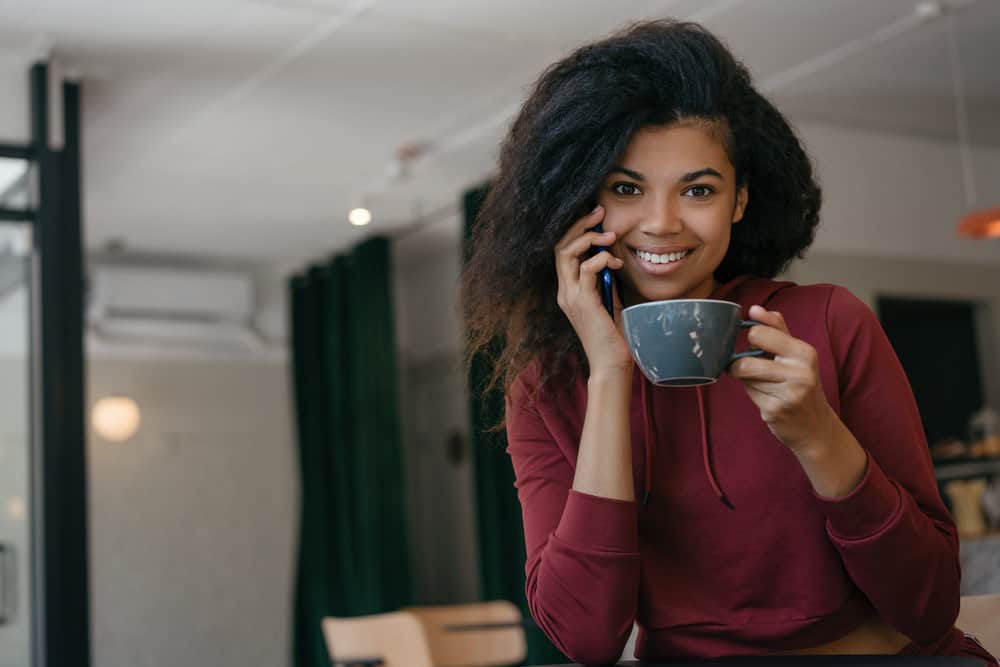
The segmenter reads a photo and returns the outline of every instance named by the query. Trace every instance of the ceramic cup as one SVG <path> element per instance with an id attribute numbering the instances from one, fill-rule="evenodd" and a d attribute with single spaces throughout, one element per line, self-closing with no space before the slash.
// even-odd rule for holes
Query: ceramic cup
<path id="1" fill-rule="evenodd" d="M 742 309 L 740 305 L 726 301 L 703 299 L 678 299 L 643 303 L 625 308 L 622 312 L 625 337 L 637 364 L 645 376 L 655 385 L 679 387 L 702 385 L 713 383 L 735 359 L 747 356 L 759 356 L 765 353 L 761 349 L 733 353 L 739 330 L 758 324 L 755 320 L 741 320 Z"/>

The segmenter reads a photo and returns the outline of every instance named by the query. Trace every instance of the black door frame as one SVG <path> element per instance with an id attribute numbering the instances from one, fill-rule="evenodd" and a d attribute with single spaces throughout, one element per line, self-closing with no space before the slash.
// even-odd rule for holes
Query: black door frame
<path id="1" fill-rule="evenodd" d="M 32 65 L 29 76 L 31 140 L 28 145 L 0 144 L 0 157 L 30 160 L 37 172 L 37 208 L 21 211 L 0 208 L 0 223 L 30 223 L 35 253 L 32 271 L 34 289 L 32 342 L 35 362 L 32 372 L 31 500 L 33 588 L 32 667 L 91 666 L 87 513 L 83 314 L 84 282 L 81 219 L 81 96 L 79 83 L 66 82 L 61 85 L 64 139 L 62 149 L 54 149 L 49 142 L 49 68 L 44 62 Z"/>

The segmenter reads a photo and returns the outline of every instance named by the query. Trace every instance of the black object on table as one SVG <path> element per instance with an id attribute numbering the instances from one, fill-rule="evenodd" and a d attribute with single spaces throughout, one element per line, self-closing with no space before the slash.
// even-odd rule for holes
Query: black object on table
<path id="1" fill-rule="evenodd" d="M 619 667 L 801 667 L 982 667 L 982 661 L 974 658 L 951 656 L 860 655 L 804 655 L 802 656 L 744 656 L 720 658 L 700 661 L 696 660 L 664 662 L 623 661 L 615 664 Z M 551 665 L 545 667 L 581 667 L 578 663 Z"/>
<path id="2" fill-rule="evenodd" d="M 538 627 L 533 620 L 529 618 L 525 618 L 518 621 L 491 622 L 477 623 L 468 623 L 448 625 L 442 627 L 447 632 L 465 632 L 506 629 L 515 628 L 532 629 Z"/>
<path id="3" fill-rule="evenodd" d="M 384 660 L 379 657 L 360 657 L 356 658 L 344 658 L 331 661 L 332 667 L 380 667 L 385 664 Z"/>

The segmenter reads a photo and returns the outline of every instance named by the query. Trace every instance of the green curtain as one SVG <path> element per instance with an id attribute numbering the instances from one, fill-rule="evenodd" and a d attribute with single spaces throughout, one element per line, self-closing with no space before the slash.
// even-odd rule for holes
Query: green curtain
<path id="1" fill-rule="evenodd" d="M 489 361 L 484 355 L 474 359 L 469 372 L 471 439 L 474 462 L 480 568 L 481 593 L 484 599 L 507 599 L 518 605 L 527 618 L 529 613 L 525 596 L 525 550 L 521 510 L 514 485 L 515 476 L 510 459 L 505 450 L 506 438 L 504 433 L 490 430 L 499 420 L 503 412 L 504 397 L 501 390 L 483 391 L 492 369 Z M 536 627 L 527 631 L 528 654 L 526 665 L 559 663 L 568 661 Z M 466 255 L 475 217 L 488 191 L 487 184 L 467 191 L 462 198 L 465 224 Z"/>
<path id="2" fill-rule="evenodd" d="M 405 515 L 405 498 L 399 409 L 389 241 L 376 237 L 289 280 L 294 384 L 301 478 L 301 516 L 293 627 L 293 657 L 295 667 L 328 667 L 329 660 L 319 621 L 325 616 L 355 616 L 390 611 L 412 603 Z"/>

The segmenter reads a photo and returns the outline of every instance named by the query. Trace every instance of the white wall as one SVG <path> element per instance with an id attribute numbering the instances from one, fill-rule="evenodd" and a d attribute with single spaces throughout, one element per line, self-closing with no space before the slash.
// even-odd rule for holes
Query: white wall
<path id="1" fill-rule="evenodd" d="M 30 141 L 29 68 L 31 59 L 24 53 L 0 48 L 0 143 L 25 144 Z"/>
<path id="2" fill-rule="evenodd" d="M 292 432 L 288 375 L 285 364 L 247 360 L 118 360 L 103 358 L 88 362 L 88 401 L 119 392 L 135 398 L 143 412 L 140 432 L 127 444 L 111 444 L 91 432 L 88 445 L 91 582 L 94 665 L 98 666 L 201 665 L 213 667 L 288 664 L 298 513 L 297 464 Z"/>
<path id="3" fill-rule="evenodd" d="M 957 237 L 955 231 L 960 217 L 966 210 L 962 186 L 958 146 L 952 142 L 857 130 L 827 125 L 801 123 L 798 128 L 817 167 L 824 195 L 821 224 L 813 249 L 817 252 L 927 260 L 935 263 L 944 261 L 985 263 L 1000 266 L 1000 241 L 971 240 Z M 975 152 L 976 177 L 979 207 L 1000 205 L 1000 149 L 982 149 Z"/>
<path id="4" fill-rule="evenodd" d="M 27 291 L 23 286 L 0 295 L 0 543 L 13 550 L 16 572 L 16 598 L 13 621 L 0 626 L 0 667 L 20 667 L 29 663 L 32 602 L 28 594 L 32 560 L 30 550 L 30 518 L 32 510 L 29 485 L 30 473 L 30 447 L 31 427 L 29 411 L 30 397 L 28 346 L 28 306 Z M 11 267 L 16 260 L 0 256 L 0 272 Z"/>
<path id="5" fill-rule="evenodd" d="M 456 214 L 418 232 L 397 240 L 393 245 L 397 335 L 401 384 L 401 410 L 410 532 L 411 560 L 416 602 L 424 604 L 465 602 L 478 599 L 479 583 L 472 466 L 468 449 L 462 462 L 453 464 L 446 456 L 446 443 L 450 434 L 461 433 L 468 448 L 468 412 L 460 326 L 455 311 L 461 257 L 459 245 L 461 222 Z"/>

